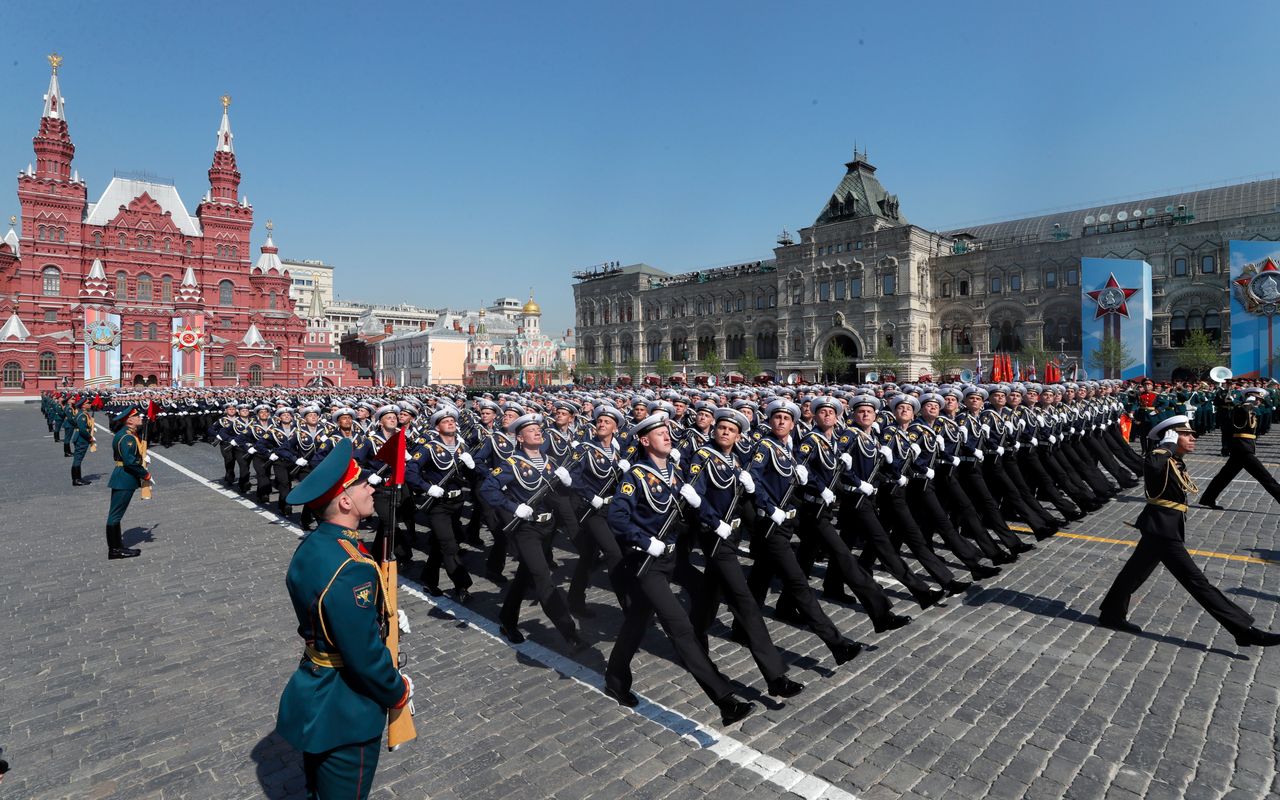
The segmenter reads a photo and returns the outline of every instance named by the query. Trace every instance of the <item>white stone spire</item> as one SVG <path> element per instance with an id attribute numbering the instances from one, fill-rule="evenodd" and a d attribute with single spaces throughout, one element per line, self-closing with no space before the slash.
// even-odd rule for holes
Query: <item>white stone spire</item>
<path id="1" fill-rule="evenodd" d="M 243 345 L 250 347 L 265 347 L 269 345 L 256 326 L 256 323 L 251 323 L 242 340 Z"/>
<path id="2" fill-rule="evenodd" d="M 217 139 L 216 152 L 226 152 L 234 154 L 234 148 L 233 143 L 234 135 L 231 131 L 229 121 L 228 110 L 231 100 L 230 95 L 223 95 L 221 98 L 224 110 L 221 121 L 220 127 L 217 133 Z"/>
<path id="3" fill-rule="evenodd" d="M 48 56 L 52 71 L 48 92 L 44 96 L 44 104 L 42 117 L 65 120 L 64 101 L 61 95 L 58 79 L 58 69 L 63 59 L 55 53 Z"/>
<path id="4" fill-rule="evenodd" d="M 99 258 L 95 258 L 92 265 L 88 278 L 105 281 L 106 279 L 104 267 L 102 262 Z"/>
<path id="5" fill-rule="evenodd" d="M 15 339 L 19 341 L 24 341 L 29 338 L 31 334 L 26 326 L 18 316 L 15 311 L 0 328 L 0 341 L 11 339 Z"/>
<path id="6" fill-rule="evenodd" d="M 188 266 L 180 285 L 184 287 L 196 287 L 197 285 L 193 269 L 192 267 Z"/>

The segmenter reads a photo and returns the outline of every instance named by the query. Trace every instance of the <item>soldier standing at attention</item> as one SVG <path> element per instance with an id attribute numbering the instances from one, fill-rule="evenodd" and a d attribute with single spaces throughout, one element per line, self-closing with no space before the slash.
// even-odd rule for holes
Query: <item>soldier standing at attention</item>
<path id="1" fill-rule="evenodd" d="M 307 505 L 323 522 L 302 540 L 289 563 L 286 584 L 305 644 L 304 655 L 283 693 L 278 709 L 277 732 L 303 754 L 307 798 L 365 798 L 370 793 L 388 709 L 405 707 L 413 695 L 413 680 L 398 670 L 384 642 L 384 595 L 381 572 L 355 533 L 361 520 L 373 515 L 373 490 L 369 476 L 352 458 L 352 441 L 344 439 L 288 496 L 287 503 Z"/>
<path id="2" fill-rule="evenodd" d="M 140 555 L 140 549 L 124 548 L 121 523 L 134 492 L 150 479 L 149 471 L 145 465 L 140 444 L 136 433 L 142 419 L 140 409 L 134 405 L 129 405 L 115 415 L 110 423 L 115 431 L 112 443 L 113 456 L 115 467 L 108 482 L 111 492 L 109 512 L 106 525 L 106 536 L 109 549 L 108 559 L 132 558 Z"/>
<path id="3" fill-rule="evenodd" d="M 74 453 L 71 471 L 74 486 L 81 486 L 90 484 L 82 478 L 82 463 L 85 456 L 94 443 L 94 423 L 90 412 L 93 402 L 93 397 L 87 395 L 82 397 L 72 419 L 74 426 L 71 441 L 74 448 Z"/>
<path id="4" fill-rule="evenodd" d="M 1144 471 L 1146 503 L 1136 522 L 1142 538 L 1101 603 L 1098 624 L 1118 631 L 1140 633 L 1142 629 L 1127 620 L 1129 599 L 1150 576 L 1157 565 L 1163 564 L 1192 596 L 1198 602 L 1233 635 L 1239 646 L 1271 646 L 1280 644 L 1280 634 L 1253 628 L 1253 618 L 1210 583 L 1188 553 L 1185 543 L 1185 521 L 1189 495 L 1198 491 L 1186 470 L 1182 456 L 1195 450 L 1196 435 L 1187 416 L 1175 415 L 1152 425 L 1149 436 L 1156 442 L 1148 449 Z"/>

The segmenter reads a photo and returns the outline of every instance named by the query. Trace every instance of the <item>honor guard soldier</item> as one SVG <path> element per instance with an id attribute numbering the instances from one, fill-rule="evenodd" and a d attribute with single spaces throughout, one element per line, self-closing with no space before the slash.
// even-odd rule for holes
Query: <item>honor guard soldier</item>
<path id="1" fill-rule="evenodd" d="M 570 611 L 581 618 L 591 618 L 596 615 L 586 607 L 585 594 L 593 568 L 602 561 L 621 608 L 627 608 L 621 577 L 616 573 L 623 558 L 618 542 L 608 524 L 606 507 L 612 500 L 621 468 L 618 463 L 620 446 L 616 433 L 626 420 L 621 412 L 609 406 L 602 406 L 594 411 L 595 435 L 580 443 L 570 463 L 573 490 L 579 499 L 578 508 L 580 522 L 578 539 L 575 543 L 579 556 L 569 585 L 568 600 Z"/>
<path id="2" fill-rule="evenodd" d="M 508 538 L 495 507 L 486 502 L 481 486 L 488 475 L 515 452 L 516 446 L 515 438 L 506 432 L 511 423 L 522 416 L 522 408 L 510 403 L 500 406 L 487 400 L 480 412 L 482 423 L 494 426 L 482 434 L 485 440 L 475 455 L 477 480 L 472 500 L 478 505 L 479 514 L 473 514 L 471 525 L 478 532 L 479 519 L 483 520 L 493 537 L 493 543 L 486 558 L 485 577 L 498 585 L 507 584 L 507 579 L 503 573 L 508 549 Z M 467 535 L 471 541 L 471 530 Z"/>
<path id="3" fill-rule="evenodd" d="M 64 398 L 61 412 L 62 438 L 64 457 L 73 457 L 72 448 L 72 437 L 75 431 L 75 417 L 79 407 L 79 394 L 71 398 Z"/>
<path id="4" fill-rule="evenodd" d="M 624 612 L 624 620 L 608 660 L 605 676 L 605 694 L 626 707 L 638 706 L 639 699 L 631 690 L 633 679 L 630 665 L 655 612 L 682 663 L 721 712 L 722 723 L 728 726 L 746 717 L 755 707 L 734 697 L 729 681 L 715 668 L 696 635 L 693 624 L 669 586 L 676 566 L 674 541 L 677 536 L 664 530 L 679 524 L 680 496 L 693 505 L 697 496 L 687 484 L 682 484 L 677 467 L 669 460 L 672 443 L 666 412 L 655 412 L 634 425 L 631 436 L 641 445 L 636 461 L 619 481 L 618 493 L 609 508 L 609 524 L 625 549 L 624 564 L 629 601 Z"/>
<path id="5" fill-rule="evenodd" d="M 356 532 L 361 520 L 373 514 L 373 486 L 353 458 L 351 441 L 344 440 L 287 496 L 288 503 L 307 505 L 323 522 L 301 541 L 290 562 L 285 582 L 298 620 L 298 631 L 305 643 L 304 655 L 280 698 L 276 731 L 303 754 L 308 798 L 366 798 L 371 790 L 388 709 L 406 707 L 413 694 L 413 681 L 399 670 L 385 644 L 384 579 L 374 560 L 363 547 Z"/>
<path id="6" fill-rule="evenodd" d="M 1223 509 L 1217 502 L 1217 498 L 1243 468 L 1276 500 L 1280 500 L 1280 484 L 1258 460 L 1255 451 L 1258 428 L 1257 404 L 1268 392 L 1258 386 L 1244 390 L 1242 402 L 1230 409 L 1224 434 L 1227 438 L 1228 458 L 1209 484 L 1199 505 L 1216 510 Z"/>
<path id="7" fill-rule="evenodd" d="M 95 444 L 94 435 L 94 424 L 91 413 L 94 399 L 91 395 L 84 395 L 80 400 L 72 418 L 74 426 L 71 441 L 74 451 L 71 473 L 73 486 L 84 486 L 90 484 L 82 478 L 82 463 L 85 456 Z"/>
<path id="8" fill-rule="evenodd" d="M 428 592 L 434 596 L 442 595 L 439 585 L 439 572 L 442 565 L 453 584 L 455 601 L 465 604 L 470 598 L 469 589 L 473 582 L 460 556 L 462 489 L 476 463 L 457 433 L 458 410 L 449 404 L 433 413 L 428 420 L 432 429 L 423 437 L 416 438 L 409 448 L 405 474 L 406 484 L 427 497 L 420 509 L 426 514 L 429 530 L 428 557 L 420 580 Z"/>
<path id="9" fill-rule="evenodd" d="M 1141 536 L 1138 544 L 1101 603 L 1098 622 L 1100 626 L 1138 634 L 1142 628 L 1126 620 L 1130 598 L 1151 575 L 1157 565 L 1163 564 L 1192 596 L 1199 603 L 1234 636 L 1239 646 L 1272 646 L 1280 644 L 1280 634 L 1253 628 L 1253 618 L 1210 583 L 1188 553 L 1185 543 L 1185 519 L 1190 495 L 1198 491 L 1183 462 L 1183 456 L 1194 451 L 1197 437 L 1186 415 L 1175 415 L 1153 423 L 1149 436 L 1157 443 L 1150 447 L 1145 463 L 1146 505 L 1136 521 Z"/>
<path id="10" fill-rule="evenodd" d="M 512 524 L 510 540 L 516 552 L 519 567 L 508 587 L 500 613 L 500 631 L 512 643 L 524 642 L 524 637 L 518 628 L 518 616 L 527 588 L 532 588 L 534 597 L 557 629 L 574 650 L 587 646 L 579 636 L 562 591 L 554 582 L 546 560 L 544 541 L 554 533 L 554 523 L 549 494 L 559 482 L 551 464 L 542 453 L 543 438 L 541 414 L 527 414 L 512 420 L 507 429 L 517 444 L 509 456 L 495 463 L 481 485 L 481 495 L 485 502 L 499 513 L 500 525 Z"/>
<path id="11" fill-rule="evenodd" d="M 112 418 L 111 423 L 115 432 L 112 443 L 113 458 L 115 466 L 108 482 L 111 493 L 109 511 L 106 524 L 106 534 L 109 560 L 140 556 L 140 550 L 124 547 L 121 523 L 135 491 L 142 487 L 150 478 L 149 470 L 144 462 L 143 449 L 137 437 L 137 432 L 142 419 L 139 407 L 129 404 Z"/>
<path id="12" fill-rule="evenodd" d="M 236 447 L 234 442 L 235 432 L 234 426 L 237 415 L 237 407 L 234 399 L 228 399 L 224 406 L 224 415 L 215 420 L 208 430 L 208 438 L 217 444 L 223 460 L 224 470 L 223 481 L 229 489 L 235 484 Z"/>

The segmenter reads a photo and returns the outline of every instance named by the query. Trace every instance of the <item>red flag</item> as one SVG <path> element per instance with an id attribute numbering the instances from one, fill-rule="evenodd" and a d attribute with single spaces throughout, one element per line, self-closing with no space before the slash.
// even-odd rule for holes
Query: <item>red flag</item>
<path id="1" fill-rule="evenodd" d="M 396 431 L 376 453 L 376 458 L 392 468 L 392 474 L 386 478 L 388 485 L 395 486 L 404 484 L 406 453 L 406 444 L 403 429 Z"/>
<path id="2" fill-rule="evenodd" d="M 157 407 L 154 400 L 149 400 L 146 412 L 146 418 L 150 421 L 155 421 L 158 415 Z"/>

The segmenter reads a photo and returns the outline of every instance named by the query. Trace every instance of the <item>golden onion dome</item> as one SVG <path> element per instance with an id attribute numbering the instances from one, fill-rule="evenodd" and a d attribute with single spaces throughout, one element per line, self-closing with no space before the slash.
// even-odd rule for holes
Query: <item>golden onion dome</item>
<path id="1" fill-rule="evenodd" d="M 522 313 L 525 315 L 540 315 L 541 311 L 539 305 L 534 300 L 531 293 L 529 300 L 522 308 Z"/>

